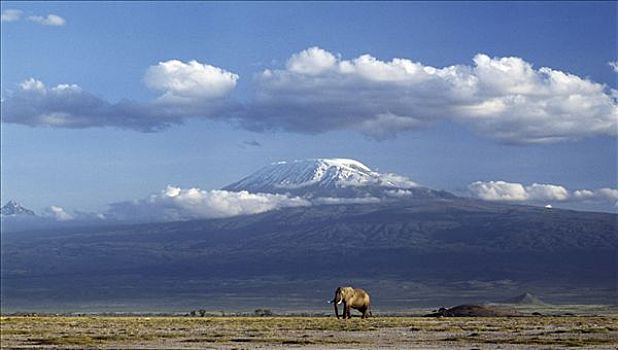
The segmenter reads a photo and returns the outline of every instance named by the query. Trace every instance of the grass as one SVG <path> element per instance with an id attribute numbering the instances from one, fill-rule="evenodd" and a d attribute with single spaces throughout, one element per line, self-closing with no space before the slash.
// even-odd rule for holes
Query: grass
<path id="1" fill-rule="evenodd" d="M 507 318 L 432 318 L 410 317 L 377 317 L 366 320 L 359 319 L 343 320 L 325 317 L 105 317 L 59 317 L 0 317 L 0 331 L 2 348 L 23 347 L 109 347 L 124 348 L 137 346 L 155 348 L 199 346 L 205 344 L 215 348 L 233 346 L 253 348 L 268 344 L 281 346 L 306 345 L 335 348 L 340 344 L 365 348 L 377 348 L 385 338 L 397 347 L 415 343 L 419 348 L 439 341 L 478 346 L 482 344 L 499 346 L 504 344 L 564 347 L 618 346 L 618 317 L 609 316 L 587 317 L 556 317 L 552 316 Z"/>
<path id="2" fill-rule="evenodd" d="M 36 339 L 31 339 L 34 345 L 83 345 L 94 344 L 95 340 L 91 337 L 87 336 L 64 336 L 60 337 L 51 337 Z"/>

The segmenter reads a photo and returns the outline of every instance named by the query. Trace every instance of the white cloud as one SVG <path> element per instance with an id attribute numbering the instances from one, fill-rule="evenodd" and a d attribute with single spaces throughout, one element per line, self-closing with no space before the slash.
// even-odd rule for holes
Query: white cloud
<path id="1" fill-rule="evenodd" d="M 618 73 L 618 61 L 611 61 L 609 62 L 608 63 L 608 64 L 612 69 L 615 73 Z"/>
<path id="2" fill-rule="evenodd" d="M 32 22 L 42 25 L 49 26 L 63 26 L 66 24 L 66 20 L 60 16 L 55 14 L 49 14 L 46 16 L 42 16 L 38 15 L 28 16 L 27 19 Z M 12 9 L 8 9 L 1 12 L 1 22 L 13 22 L 21 20 L 24 11 Z"/>
<path id="3" fill-rule="evenodd" d="M 22 82 L 17 90 L 2 101 L 2 121 L 33 126 L 43 126 L 72 128 L 105 127 L 109 126 L 136 130 L 144 132 L 152 132 L 166 128 L 173 124 L 181 124 L 188 118 L 198 117 L 205 118 L 212 118 L 233 113 L 237 106 L 232 102 L 224 100 L 226 96 L 235 86 L 239 76 L 213 66 L 193 61 L 185 63 L 174 59 L 151 67 L 147 70 L 144 81 L 148 86 L 163 93 L 159 98 L 148 102 L 138 102 L 126 100 L 116 103 L 111 103 L 85 91 L 75 84 L 61 84 L 51 87 L 36 79 L 30 78 Z"/>
<path id="4" fill-rule="evenodd" d="M 56 206 L 51 206 L 46 210 L 46 214 L 51 217 L 58 221 L 66 221 L 73 220 L 74 216 L 66 212 L 62 207 Z"/>
<path id="5" fill-rule="evenodd" d="M 381 173 L 381 180 L 380 186 L 389 186 L 401 188 L 411 188 L 418 187 L 419 185 L 407 177 L 391 173 Z"/>
<path id="6" fill-rule="evenodd" d="M 618 200 L 618 189 L 604 188 L 603 188 L 596 190 L 596 194 L 597 193 L 599 197 L 604 198 L 610 200 Z"/>
<path id="7" fill-rule="evenodd" d="M 232 91 L 236 85 L 239 76 L 238 75 L 208 64 L 204 64 L 193 60 L 187 63 L 177 60 L 169 60 L 150 67 L 145 74 L 144 80 L 147 86 L 155 90 L 164 92 L 160 99 L 182 102 L 185 101 L 193 101 L 201 99 L 211 99 L 224 97 Z"/>
<path id="8" fill-rule="evenodd" d="M 276 194 L 251 193 L 244 191 L 236 192 L 221 190 L 212 190 L 208 191 L 197 188 L 182 189 L 178 187 L 168 186 L 165 190 L 146 199 L 127 202 L 114 203 L 106 216 L 111 218 L 123 220 L 162 221 L 168 221 L 207 218 L 219 218 L 260 213 L 286 207 L 307 206 L 311 203 L 302 198 Z"/>
<path id="9" fill-rule="evenodd" d="M 618 201 L 618 189 L 607 188 L 603 188 L 595 190 L 580 190 L 570 191 L 563 186 L 548 184 L 534 184 L 527 186 L 520 183 L 511 183 L 503 181 L 476 181 L 468 186 L 469 193 L 474 197 L 490 201 L 521 202 L 531 202 L 535 203 L 548 201 L 567 202 L 596 201 L 601 202 L 613 202 Z"/>
<path id="10" fill-rule="evenodd" d="M 32 79 L 23 83 L 22 87 L 2 100 L 2 117 L 5 122 L 73 128 L 111 126 L 150 132 L 160 130 L 193 117 L 222 119 L 251 130 L 277 129 L 310 134 L 344 129 L 357 131 L 376 139 L 383 139 L 404 131 L 427 127 L 441 121 L 453 121 L 470 127 L 483 136 L 507 143 L 548 143 L 575 140 L 587 137 L 618 135 L 618 90 L 576 75 L 546 67 L 537 68 L 519 57 L 493 57 L 483 54 L 476 55 L 470 65 L 461 64 L 444 67 L 433 67 L 403 57 L 385 61 L 367 54 L 351 59 L 344 59 L 316 46 L 290 56 L 284 69 L 263 71 L 254 78 L 255 95 L 245 104 L 228 98 L 238 83 L 239 76 L 222 68 L 195 61 L 184 62 L 177 60 L 164 61 L 147 69 L 144 79 L 146 86 L 161 93 L 158 98 L 144 103 L 124 100 L 118 103 L 110 103 L 71 85 L 60 85 L 46 89 L 42 83 Z M 71 92 L 48 91 L 65 87 Z"/>
<path id="11" fill-rule="evenodd" d="M 585 189 L 581 190 L 577 190 L 573 192 L 573 197 L 579 200 L 599 200 L 618 201 L 618 189 L 604 188 L 594 190 L 587 190 Z"/>
<path id="12" fill-rule="evenodd" d="M 35 78 L 30 78 L 19 84 L 21 85 L 19 85 L 22 91 L 32 91 L 45 92 L 46 88 L 44 83 L 42 81 L 34 79 Z"/>
<path id="13" fill-rule="evenodd" d="M 372 137 L 383 138 L 402 131 L 426 126 L 435 121 L 452 120 L 471 126 L 485 136 L 505 142 L 526 143 L 544 143 L 564 141 L 599 135 L 615 135 L 618 128 L 618 110 L 613 90 L 603 85 L 575 75 L 545 67 L 537 69 L 519 57 L 492 57 L 482 54 L 475 55 L 472 65 L 456 65 L 439 68 L 430 66 L 404 58 L 382 61 L 370 55 L 362 55 L 352 60 L 344 60 L 320 48 L 314 47 L 292 55 L 284 70 L 265 70 L 256 77 L 256 96 L 244 121 L 246 127 L 256 129 L 274 128 L 298 132 L 314 133 L 340 129 L 358 130 Z"/>
<path id="14" fill-rule="evenodd" d="M 29 16 L 28 19 L 29 20 L 36 23 L 47 26 L 63 26 L 66 24 L 66 20 L 63 18 L 57 15 L 53 14 L 49 14 L 46 16 Z"/>
<path id="15" fill-rule="evenodd" d="M 1 12 L 1 22 L 12 22 L 20 20 L 23 12 L 21 10 L 11 9 L 6 9 Z"/>
<path id="16" fill-rule="evenodd" d="M 569 197 L 569 193 L 567 189 L 562 186 L 557 185 L 545 184 L 539 184 L 535 183 L 530 186 L 526 186 L 526 191 L 529 197 L 528 199 L 534 201 L 550 200 L 561 201 L 567 200 Z"/>
<path id="17" fill-rule="evenodd" d="M 364 204 L 379 203 L 386 199 L 369 196 L 352 198 L 322 197 L 309 199 L 284 194 L 252 193 L 246 191 L 204 190 L 197 188 L 182 188 L 174 186 L 167 186 L 167 188 L 144 199 L 114 203 L 110 204 L 110 208 L 104 215 L 104 219 L 111 220 L 149 222 L 220 218 L 256 214 L 288 207 L 306 207 L 314 205 Z M 411 194 L 407 189 L 388 192 L 389 197 L 405 197 Z M 94 213 L 89 216 L 94 218 Z"/>
<path id="18" fill-rule="evenodd" d="M 528 195 L 524 186 L 518 183 L 509 183 L 502 181 L 491 181 L 487 182 L 477 181 L 468 186 L 468 188 L 474 196 L 484 200 L 495 201 L 524 201 L 528 199 Z"/>
<path id="19" fill-rule="evenodd" d="M 322 73 L 331 69 L 336 65 L 337 60 L 333 54 L 317 47 L 313 47 L 292 55 L 287 62 L 286 67 L 290 71 L 302 74 L 314 75 Z"/>

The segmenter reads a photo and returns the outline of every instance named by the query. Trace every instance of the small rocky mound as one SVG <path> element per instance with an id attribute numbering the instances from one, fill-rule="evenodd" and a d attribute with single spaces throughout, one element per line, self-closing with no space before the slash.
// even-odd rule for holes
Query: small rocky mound
<path id="1" fill-rule="evenodd" d="M 484 305 L 467 305 L 461 305 L 450 308 L 442 308 L 430 314 L 425 315 L 425 317 L 498 317 L 521 316 L 519 312 L 507 308 Z"/>
<path id="2" fill-rule="evenodd" d="M 520 295 L 504 300 L 503 300 L 498 303 L 505 304 L 529 305 L 546 305 L 546 303 L 533 294 L 527 292 Z"/>

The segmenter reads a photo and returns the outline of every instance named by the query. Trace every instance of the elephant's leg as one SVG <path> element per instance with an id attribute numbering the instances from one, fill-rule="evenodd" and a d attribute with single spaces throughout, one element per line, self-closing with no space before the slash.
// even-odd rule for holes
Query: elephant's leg
<path id="1" fill-rule="evenodd" d="M 351 317 L 351 307 L 348 305 L 347 304 L 345 309 L 347 314 L 347 318 L 350 319 Z"/>
<path id="2" fill-rule="evenodd" d="M 361 307 L 360 309 L 359 307 L 359 311 L 363 314 L 362 315 L 361 317 L 364 318 L 362 319 L 367 318 L 367 309 L 369 308 L 365 307 Z"/>
<path id="3" fill-rule="evenodd" d="M 336 318 L 339 319 L 338 307 L 336 302 L 332 303 L 334 304 L 334 307 Z"/>

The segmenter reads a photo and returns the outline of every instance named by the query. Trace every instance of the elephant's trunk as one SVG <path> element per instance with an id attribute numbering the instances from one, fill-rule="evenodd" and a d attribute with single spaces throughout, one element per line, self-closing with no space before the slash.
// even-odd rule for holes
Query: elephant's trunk
<path id="1" fill-rule="evenodd" d="M 339 319 L 338 308 L 338 303 L 333 300 L 334 309 L 335 313 L 337 319 Z"/>

